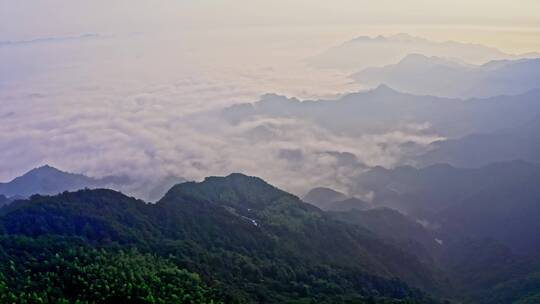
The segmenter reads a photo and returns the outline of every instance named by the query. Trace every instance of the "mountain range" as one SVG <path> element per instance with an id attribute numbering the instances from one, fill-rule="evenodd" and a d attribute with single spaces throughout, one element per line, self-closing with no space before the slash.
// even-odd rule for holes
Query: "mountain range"
<path id="1" fill-rule="evenodd" d="M 525 121 L 531 121 L 540 115 L 540 90 L 536 89 L 523 94 L 510 96 L 506 95 L 481 99 L 455 99 L 430 96 L 422 96 L 399 92 L 385 85 L 381 85 L 375 89 L 346 95 L 332 100 L 300 100 L 272 94 L 263 95 L 260 100 L 254 103 L 239 104 L 226 108 L 222 115 L 233 124 L 259 117 L 276 117 L 303 120 L 339 134 L 354 136 L 365 134 L 377 134 L 406 129 L 415 126 L 424 126 L 423 133 L 433 133 L 450 138 L 458 138 L 475 133 L 487 133 L 520 126 Z"/>
<path id="2" fill-rule="evenodd" d="M 414 156 L 413 163 L 418 166 L 427 166 L 439 163 L 445 163 L 460 167 L 478 167 L 488 165 L 489 163 L 516 160 L 524 160 L 536 163 L 540 163 L 540 126 L 540 118 L 536 118 L 517 127 L 486 133 L 476 133 L 468 135 L 462 138 L 437 141 L 430 145 L 429 151 L 420 155 Z"/>
<path id="3" fill-rule="evenodd" d="M 311 59 L 310 63 L 318 67 L 336 69 L 351 72 L 356 72 L 371 67 L 379 67 L 397 62 L 409 54 L 423 54 L 430 57 L 433 56 L 445 58 L 453 58 L 456 60 L 473 64 L 483 64 L 489 61 L 496 60 L 540 57 L 539 53 L 532 53 L 516 55 L 505 53 L 497 49 L 477 44 L 464 43 L 452 41 L 438 42 L 402 33 L 388 36 L 379 36 L 373 37 L 365 36 L 361 36 L 334 47 Z"/>
<path id="4" fill-rule="evenodd" d="M 387 0 L 384 6 L 345 0 L 334 7 L 330 1 L 264 1 L 236 4 L 214 1 L 130 1 L 105 6 L 71 1 L 69 5 L 30 2 L 34 10 L 24 9 L 23 1 L 3 1 L 0 16 L 19 21 L 0 32 L 0 151 L 0 175 L 10 179 L 0 181 L 0 304 L 535 304 L 540 304 L 540 53 L 511 54 L 510 50 L 540 50 L 540 12 L 525 11 L 534 5 L 513 1 L 513 7 L 493 2 L 443 5 L 435 1 L 401 4 Z M 426 38 L 405 34 L 360 36 L 330 48 L 320 46 L 356 28 L 364 32 L 402 28 L 427 33 Z M 427 37 L 461 37 L 466 41 L 491 41 L 505 49 L 473 43 L 436 40 Z"/>
<path id="5" fill-rule="evenodd" d="M 86 188 L 94 188 L 111 186 L 117 184 L 122 184 L 127 182 L 127 178 L 114 177 L 112 176 L 99 179 L 91 178 L 83 175 L 64 172 L 48 165 L 45 165 L 38 168 L 33 169 L 21 176 L 16 178 L 9 182 L 5 183 L 0 183 L 0 193 L 8 197 L 16 196 L 29 197 L 34 194 L 41 194 L 46 195 L 57 194 L 66 191 L 71 191 Z"/>
<path id="6" fill-rule="evenodd" d="M 350 76 L 355 80 L 365 85 L 374 86 L 385 84 L 400 91 L 420 95 L 430 95 L 454 98 L 471 98 L 476 97 L 483 98 L 501 95 L 517 95 L 540 87 L 540 59 L 498 60 L 489 62 L 479 65 L 465 64 L 455 60 L 437 57 L 430 57 L 419 54 L 412 54 L 406 56 L 397 63 L 380 67 L 370 67 Z"/>
<path id="7" fill-rule="evenodd" d="M 233 174 L 226 177 L 211 177 L 200 183 L 191 182 L 175 185 L 157 204 L 148 204 L 114 191 L 102 189 L 65 192 L 56 196 L 34 196 L 29 200 L 20 200 L 0 210 L 0 238 L 2 263 L 14 263 L 7 285 L 11 293 L 25 292 L 24 282 L 31 282 L 33 294 L 39 295 L 46 292 L 42 279 L 52 275 L 58 283 L 56 296 L 62 295 L 69 301 L 71 296 L 69 288 L 83 283 L 65 281 L 79 267 L 91 268 L 101 261 L 68 260 L 74 250 L 94 253 L 91 248 L 97 248 L 101 255 L 116 255 L 118 248 L 136 248 L 132 258 L 142 259 L 147 252 L 170 267 L 198 274 L 202 280 L 201 284 L 215 291 L 211 294 L 227 303 L 303 303 L 311 299 L 321 303 L 337 303 L 371 301 L 378 303 L 401 303 L 399 299 L 414 299 L 416 303 L 437 303 L 423 292 L 410 286 L 438 292 L 443 279 L 440 274 L 412 254 L 402 250 L 391 242 L 378 238 L 366 229 L 336 221 L 319 209 L 301 201 L 296 197 L 272 186 L 260 179 L 239 174 Z M 31 253 L 43 241 L 56 243 L 55 255 L 66 257 L 62 267 L 70 271 L 58 272 L 54 255 L 41 254 L 40 258 L 48 261 L 39 268 L 29 268 L 32 264 L 28 255 L 19 255 L 21 249 Z M 168 295 L 171 287 L 164 285 L 161 293 Z M 97 275 L 96 280 L 109 280 L 102 275 Z M 34 275 L 29 278 L 23 275 L 32 270 Z M 132 288 L 140 288 L 135 279 Z M 164 280 L 159 271 L 157 279 Z"/>
<path id="8" fill-rule="evenodd" d="M 412 167 L 399 167 L 394 169 L 374 168 L 359 176 L 356 181 L 358 190 L 374 192 L 374 205 L 394 208 L 403 212 L 448 236 L 458 235 L 479 238 L 491 238 L 523 254 L 538 254 L 540 241 L 536 232 L 540 228 L 537 219 L 540 214 L 540 191 L 536 185 L 540 178 L 540 166 L 522 161 L 511 161 L 492 164 L 477 168 L 456 168 L 449 165 L 435 165 L 420 169 Z"/>
<path id="9" fill-rule="evenodd" d="M 8 288 L 2 299 L 10 295 L 22 297 L 30 289 L 37 298 L 45 296 L 69 301 L 79 297 L 69 291 L 91 289 L 95 292 L 85 294 L 87 301 L 95 301 L 94 296 L 111 299 L 103 286 L 128 279 L 133 289 L 120 292 L 147 294 L 158 287 L 162 298 L 172 299 L 180 291 L 173 289 L 180 286 L 187 299 L 195 297 L 219 303 L 303 303 L 314 300 L 318 303 L 411 303 L 443 303 L 436 299 L 447 298 L 466 303 L 506 303 L 497 300 L 526 301 L 536 296 L 540 263 L 531 253 L 537 250 L 537 192 L 534 187 L 540 178 L 540 168 L 524 162 L 493 164 L 479 169 L 462 169 L 439 165 L 422 169 L 405 167 L 393 169 L 373 168 L 358 179 L 358 185 L 375 192 L 373 204 L 380 206 L 397 205 L 405 214 L 389 208 L 343 209 L 326 212 L 255 177 L 233 174 L 226 177 L 210 177 L 201 182 L 188 182 L 175 185 L 154 205 L 107 189 L 87 189 L 50 196 L 37 194 L 26 200 L 18 200 L 0 209 L 0 267 L 9 277 L 0 277 L 0 288 Z M 347 199 L 348 195 L 326 188 L 318 188 L 306 196 L 329 206 Z M 117 261 L 134 269 L 130 279 L 119 272 L 117 277 L 109 277 L 106 272 L 95 272 L 93 281 L 83 281 L 93 269 L 114 268 L 106 261 Z M 177 273 L 174 284 L 165 286 L 161 283 L 171 271 Z M 40 254 L 44 242 L 55 245 Z M 52 277 L 56 293 L 47 292 Z M 31 256 L 40 256 L 41 262 L 36 263 Z M 25 275 L 29 270 L 34 274 L 29 278 Z"/>
<path id="10" fill-rule="evenodd" d="M 185 179 L 174 176 L 168 176 L 156 180 L 142 181 L 137 181 L 125 176 L 108 176 L 101 178 L 94 178 L 79 174 L 65 172 L 48 165 L 44 165 L 33 169 L 22 175 L 8 182 L 0 183 L 0 195 L 4 196 L 11 201 L 20 198 L 27 198 L 34 194 L 51 195 L 58 194 L 65 191 L 72 191 L 87 188 L 108 188 L 120 190 L 135 194 L 139 197 L 151 201 L 155 201 L 162 197 L 170 187 L 177 183 L 185 181 Z"/>
<path id="11" fill-rule="evenodd" d="M 92 177 L 62 171 L 47 165 L 32 170 L 8 182 L 0 183 L 0 302 L 5 303 L 335 303 L 419 304 L 454 303 L 537 303 L 540 298 L 540 187 L 540 116 L 539 59 L 524 59 L 479 45 L 450 42 L 435 42 L 402 34 L 388 37 L 359 37 L 316 58 L 312 63 L 325 67 L 358 71 L 367 61 L 374 66 L 352 75 L 357 81 L 377 88 L 328 99 L 307 101 L 268 93 L 255 103 L 233 105 L 220 112 L 229 124 L 238 126 L 244 136 L 279 139 L 280 134 L 253 121 L 295 121 L 294 127 L 308 125 L 325 136 L 356 141 L 366 135 L 423 136 L 440 140 L 426 142 L 418 151 L 413 141 L 389 149 L 400 149 L 402 159 L 396 167 L 367 166 L 354 153 L 341 151 L 338 140 L 313 153 L 319 161 L 334 164 L 337 169 L 327 176 L 337 179 L 319 184 L 334 185 L 344 193 L 327 187 L 313 188 L 301 199 L 256 177 L 236 173 L 223 177 L 209 177 L 199 182 L 188 182 L 176 175 L 137 178 L 121 176 Z M 304 140 L 296 147 L 283 144 L 276 148 L 276 157 L 296 169 L 311 159 L 303 155 Z"/>

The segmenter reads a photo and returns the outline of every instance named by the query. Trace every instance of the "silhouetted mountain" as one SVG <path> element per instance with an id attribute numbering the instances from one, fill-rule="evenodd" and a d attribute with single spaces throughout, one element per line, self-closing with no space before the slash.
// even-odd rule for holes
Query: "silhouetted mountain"
<path id="1" fill-rule="evenodd" d="M 485 97 L 522 94 L 533 89 L 540 88 L 540 59 L 500 60 L 476 66 L 463 64 L 451 60 L 414 54 L 406 57 L 396 64 L 389 65 L 382 67 L 369 68 L 353 74 L 352 78 L 366 85 L 376 86 L 382 84 L 386 84 L 400 91 L 414 94 L 439 96 L 460 98 Z"/>
<path id="2" fill-rule="evenodd" d="M 540 252 L 540 238 L 536 232 L 540 227 L 538 219 L 540 215 L 540 188 L 536 187 L 540 179 L 540 167 L 523 161 L 503 162 L 479 168 L 468 169 L 452 167 L 448 165 L 436 165 L 421 169 L 410 167 L 401 167 L 391 170 L 376 168 L 358 177 L 358 188 L 374 192 L 375 204 L 394 207 L 420 219 L 424 219 L 443 232 L 480 238 L 487 237 L 497 240 L 517 251 L 525 253 Z"/>
<path id="3" fill-rule="evenodd" d="M 534 53 L 519 55 L 513 55 L 504 53 L 497 49 L 477 44 L 462 43 L 450 41 L 444 42 L 437 42 L 405 34 L 398 34 L 385 37 L 383 36 L 372 37 L 362 36 L 344 43 L 327 51 L 316 57 L 311 59 L 311 63 L 317 67 L 337 69 L 347 71 L 356 71 L 375 66 L 382 66 L 397 62 L 409 54 L 424 54 L 427 56 L 434 56 L 446 58 L 458 58 L 464 61 L 475 64 L 482 64 L 491 60 L 534 57 L 540 57 L 539 54 Z"/>
<path id="4" fill-rule="evenodd" d="M 88 188 L 109 188 L 126 192 L 139 198 L 153 202 L 158 200 L 174 185 L 181 182 L 185 182 L 185 179 L 177 176 L 166 176 L 162 178 L 143 180 L 133 180 L 126 176 L 107 176 L 100 178 L 93 178 L 80 174 L 68 173 L 47 165 L 33 169 L 21 176 L 16 178 L 9 182 L 5 183 L 0 183 L 0 194 L 3 194 L 12 200 L 18 198 L 27 198 L 34 194 L 51 195 L 60 193 L 66 191 L 73 191 Z"/>
<path id="5" fill-rule="evenodd" d="M 323 187 L 319 187 L 311 190 L 304 196 L 303 200 L 325 211 L 337 211 L 360 210 L 365 210 L 370 208 L 372 206 L 370 204 L 357 198 L 352 198 L 348 197 L 344 194 L 336 191 L 332 189 Z"/>
<path id="6" fill-rule="evenodd" d="M 47 165 L 40 167 L 32 170 L 19 177 L 18 177 L 7 183 L 0 183 L 0 193 L 9 196 L 19 196 L 28 197 L 34 194 L 57 194 L 62 192 L 82 189 L 87 188 L 101 187 L 107 185 L 111 178 L 101 180 L 87 177 L 80 174 L 67 173 Z"/>
<path id="7" fill-rule="evenodd" d="M 459 139 L 440 141 L 436 142 L 431 145 L 431 150 L 424 154 L 418 157 L 413 161 L 418 165 L 425 166 L 437 163 L 446 163 L 460 167 L 477 167 L 486 165 L 493 162 L 507 161 L 519 159 L 537 163 L 540 163 L 540 124 L 540 117 L 520 127 L 484 134 L 472 134 Z"/>
<path id="8" fill-rule="evenodd" d="M 414 298 L 420 303 L 432 303 L 422 292 L 408 287 L 397 278 L 430 290 L 438 290 L 438 279 L 428 266 L 421 262 L 412 254 L 406 252 L 358 227 L 337 222 L 320 210 L 301 201 L 296 197 L 272 186 L 260 179 L 232 173 L 229 177 L 211 177 L 200 183 L 189 182 L 175 186 L 157 204 L 148 204 L 109 190 L 86 190 L 54 196 L 33 196 L 30 200 L 17 202 L 0 210 L 1 252 L 17 253 L 17 249 L 47 238 L 53 238 L 57 244 L 66 244 L 68 252 L 75 246 L 96 246 L 108 252 L 119 246 L 149 252 L 165 262 L 199 274 L 206 283 L 217 290 L 226 303 L 281 303 L 294 300 L 299 302 L 313 300 L 319 303 L 333 303 L 345 301 L 362 302 L 370 298 L 377 303 L 384 298 Z M 30 238 L 25 245 L 12 246 L 23 236 Z M 21 273 L 32 269 L 20 268 Z M 16 258 L 10 255 L 4 261 Z"/>
<path id="9" fill-rule="evenodd" d="M 383 85 L 373 90 L 346 95 L 336 100 L 301 101 L 297 99 L 274 95 L 264 95 L 260 101 L 250 104 L 242 104 L 233 106 L 226 109 L 223 114 L 232 124 L 251 119 L 256 116 L 288 118 L 304 120 L 340 134 L 356 135 L 370 133 L 379 133 L 405 129 L 409 126 L 423 125 L 427 127 L 423 132 L 434 132 L 441 135 L 454 138 L 461 137 L 474 133 L 487 133 L 496 130 L 517 127 L 524 121 L 532 120 L 540 115 L 540 90 L 534 90 L 524 94 L 515 96 L 501 96 L 484 99 L 475 99 L 465 100 L 442 98 L 430 96 L 420 96 L 398 92 Z"/>
<path id="10" fill-rule="evenodd" d="M 323 187 L 318 187 L 309 191 L 303 198 L 304 201 L 317 206 L 321 204 L 329 203 L 342 200 L 347 199 L 346 195 L 342 193 L 329 188 Z M 322 209 L 324 208 L 318 207 Z"/>

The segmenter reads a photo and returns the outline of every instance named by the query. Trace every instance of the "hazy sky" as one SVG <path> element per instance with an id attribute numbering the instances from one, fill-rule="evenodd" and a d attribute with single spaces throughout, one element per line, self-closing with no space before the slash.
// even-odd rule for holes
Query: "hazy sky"
<path id="1" fill-rule="evenodd" d="M 271 0 L 139 0 L 135 1 L 117 0 L 72 1 L 68 0 L 0 0 L 0 40 L 22 40 L 40 37 L 64 35 L 92 32 L 109 33 L 176 31 L 195 28 L 202 29 L 221 29 L 225 27 L 278 26 L 288 27 L 293 26 L 321 27 L 336 26 L 353 30 L 359 30 L 379 32 L 381 27 L 394 31 L 398 29 L 390 25 L 408 25 L 410 31 L 424 31 L 426 35 L 438 29 L 437 34 L 441 39 L 450 38 L 480 42 L 484 40 L 490 40 L 499 47 L 514 49 L 516 44 L 525 51 L 531 49 L 533 45 L 509 39 L 508 31 L 522 35 L 539 35 L 540 21 L 540 0 L 406 0 L 402 1 L 388 0 L 373 1 L 369 0 Z M 496 39 L 490 35 L 486 36 L 486 30 L 503 30 L 503 36 Z M 455 31 L 464 27 L 474 27 L 476 31 Z"/>

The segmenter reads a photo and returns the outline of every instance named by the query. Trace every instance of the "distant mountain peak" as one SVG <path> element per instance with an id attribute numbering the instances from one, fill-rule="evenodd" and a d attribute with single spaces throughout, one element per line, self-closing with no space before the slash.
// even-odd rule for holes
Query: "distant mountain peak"
<path id="1" fill-rule="evenodd" d="M 371 90 L 371 92 L 387 94 L 404 94 L 395 90 L 389 86 L 385 84 L 380 84 L 375 88 Z"/>
<path id="2" fill-rule="evenodd" d="M 425 41 L 425 39 L 415 36 L 411 35 L 407 33 L 399 33 L 393 35 L 387 36 L 387 40 L 397 41 L 406 42 L 412 42 Z"/>
<path id="3" fill-rule="evenodd" d="M 515 95 L 524 93 L 539 86 L 540 60 L 536 59 L 494 60 L 480 65 L 468 63 L 454 57 L 450 54 L 439 54 L 432 56 L 412 52 L 394 63 L 380 66 L 372 66 L 353 73 L 350 77 L 365 86 L 375 86 L 379 84 L 386 84 L 402 92 L 406 92 L 417 95 L 428 95 L 444 97 L 465 99 L 477 97 L 484 98 L 502 95 Z"/>
<path id="4" fill-rule="evenodd" d="M 346 41 L 338 46 L 331 48 L 310 60 L 314 65 L 318 67 L 335 69 L 347 72 L 356 72 L 371 67 L 382 67 L 397 62 L 408 54 L 413 53 L 419 53 L 431 56 L 437 56 L 443 58 L 459 58 L 461 62 L 476 64 L 482 64 L 489 60 L 509 58 L 521 58 L 526 57 L 523 55 L 516 55 L 505 53 L 495 48 L 487 46 L 456 41 L 449 41 L 443 42 L 435 40 L 430 40 L 423 37 L 401 33 L 396 35 L 363 36 L 359 36 L 351 40 Z M 526 56 L 527 57 L 534 56 L 534 53 Z"/>
<path id="5" fill-rule="evenodd" d="M 263 186 L 273 187 L 261 178 L 255 176 L 251 176 L 241 173 L 232 173 L 226 176 L 212 176 L 206 177 L 202 183 L 216 183 L 220 184 L 230 182 L 251 182 Z"/>
<path id="6" fill-rule="evenodd" d="M 28 197 L 34 194 L 41 194 L 48 195 L 60 193 L 64 191 L 77 190 L 82 188 L 95 186 L 98 182 L 98 180 L 79 174 L 67 173 L 47 164 L 33 169 L 7 183 L 0 183 L 0 193 L 9 197 L 16 196 Z"/>
<path id="7" fill-rule="evenodd" d="M 304 197 L 304 201 L 311 203 L 317 203 L 324 202 L 322 203 L 331 202 L 347 199 L 347 196 L 343 193 L 337 191 L 333 189 L 325 187 L 316 187 L 309 191 Z"/>
<path id="8" fill-rule="evenodd" d="M 418 53 L 411 53 L 406 56 L 402 59 L 400 61 L 398 64 L 410 64 L 429 63 L 445 61 L 443 58 L 435 56 L 428 56 Z"/>
<path id="9" fill-rule="evenodd" d="M 383 42 L 388 41 L 411 42 L 425 41 L 425 39 L 405 33 L 399 33 L 395 34 L 386 36 L 382 35 L 373 36 L 373 37 L 365 35 L 361 36 L 359 36 L 349 41 L 351 43 L 357 42 L 372 41 L 378 41 Z"/>
<path id="10" fill-rule="evenodd" d="M 436 56 L 427 56 L 423 54 L 419 53 L 411 53 L 407 55 L 401 60 L 403 61 L 408 60 L 419 59 L 424 60 L 432 58 L 440 58 Z"/>
<path id="11" fill-rule="evenodd" d="M 35 168 L 29 171 L 60 171 L 62 171 L 48 164 L 46 164 Z"/>
<path id="12" fill-rule="evenodd" d="M 462 67 L 464 68 L 470 65 L 458 59 L 445 57 L 433 56 L 427 56 L 423 54 L 417 53 L 411 53 L 404 57 L 396 64 L 388 65 L 382 68 L 398 68 L 398 67 L 411 69 L 416 70 L 423 70 L 427 68 L 431 68 L 439 66 L 450 67 Z"/>
<path id="13" fill-rule="evenodd" d="M 303 200 L 325 211 L 336 211 L 359 210 L 365 210 L 370 208 L 372 206 L 370 204 L 357 198 L 353 197 L 349 197 L 343 193 L 337 191 L 330 188 L 322 187 L 318 187 L 311 190 L 304 196 Z"/>
<path id="14" fill-rule="evenodd" d="M 27 178 L 32 177 L 49 177 L 63 175 L 67 176 L 71 175 L 76 176 L 83 176 L 79 174 L 70 173 L 60 170 L 54 167 L 47 164 L 44 165 L 40 166 L 32 169 L 26 173 L 21 176 L 16 178 L 17 179 Z"/>

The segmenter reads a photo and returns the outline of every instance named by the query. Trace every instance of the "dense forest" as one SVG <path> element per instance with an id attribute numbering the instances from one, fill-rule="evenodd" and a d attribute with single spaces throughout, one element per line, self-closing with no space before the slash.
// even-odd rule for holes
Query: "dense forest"
<path id="1" fill-rule="evenodd" d="M 340 210 L 329 204 L 325 206 L 339 211 L 324 211 L 255 177 L 233 174 L 226 177 L 211 177 L 200 183 L 189 182 L 176 185 L 157 203 L 148 203 L 109 189 L 88 189 L 51 196 L 35 195 L 26 200 L 16 200 L 0 209 L 0 279 L 1 301 L 7 303 L 425 303 L 536 303 L 540 294 L 540 261 L 532 256 L 517 252 L 498 240 L 461 234 L 455 230 L 429 229 L 409 216 L 389 208 Z"/>
<path id="2" fill-rule="evenodd" d="M 235 174 L 225 178 L 210 178 L 201 183 L 185 183 L 173 187 L 162 200 L 155 204 L 149 204 L 110 190 L 84 190 L 52 196 L 34 196 L 28 200 L 17 201 L 0 210 L 1 243 L 1 285 L 4 302 L 21 303 L 306 303 L 440 303 L 419 288 L 438 290 L 442 287 L 439 276 L 415 256 L 377 237 L 366 229 L 336 221 L 322 211 L 256 178 Z"/>

